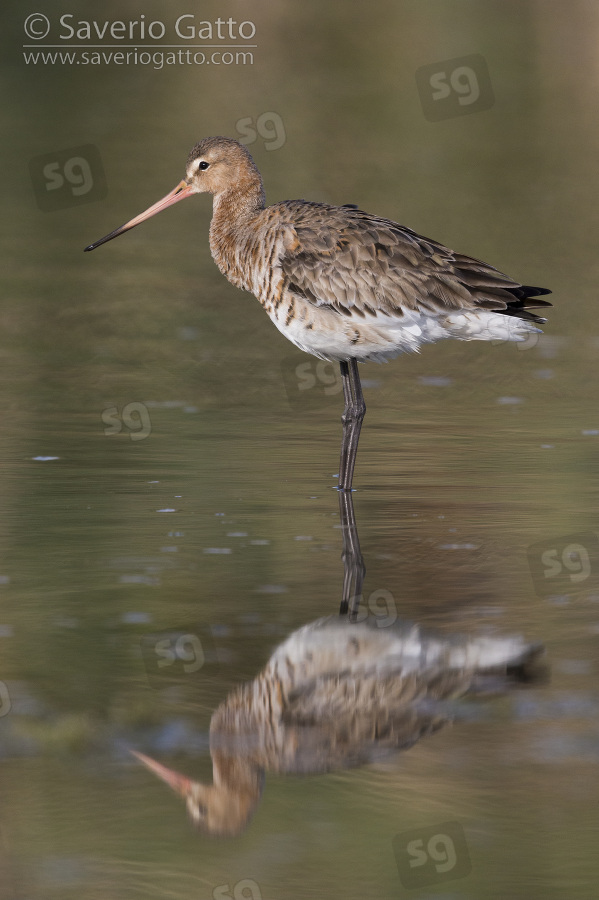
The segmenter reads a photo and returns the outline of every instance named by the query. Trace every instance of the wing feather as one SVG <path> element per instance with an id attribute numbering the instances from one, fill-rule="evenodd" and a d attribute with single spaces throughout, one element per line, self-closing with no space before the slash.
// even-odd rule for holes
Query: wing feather
<path id="1" fill-rule="evenodd" d="M 290 222 L 283 227 L 294 229 L 296 240 L 288 240 L 279 264 L 291 290 L 317 306 L 328 306 L 341 313 L 402 315 L 404 309 L 432 314 L 462 310 L 486 309 L 539 322 L 545 321 L 527 310 L 552 305 L 537 297 L 551 292 L 546 289 L 523 285 L 482 261 L 457 253 L 398 224 L 351 207 L 335 207 L 303 201 L 287 201 L 283 206 Z"/>

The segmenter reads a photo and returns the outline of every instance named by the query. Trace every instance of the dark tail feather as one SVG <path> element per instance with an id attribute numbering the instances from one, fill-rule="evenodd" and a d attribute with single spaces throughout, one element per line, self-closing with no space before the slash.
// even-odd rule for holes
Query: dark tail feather
<path id="1" fill-rule="evenodd" d="M 538 299 L 538 295 L 546 295 L 552 292 L 548 289 L 534 286 L 522 285 L 516 288 L 512 288 L 510 291 L 514 298 L 513 302 L 508 301 L 506 309 L 500 311 L 505 315 L 515 317 L 538 324 L 544 324 L 547 320 L 543 317 L 531 312 L 530 309 L 539 309 L 549 307 L 553 305 L 550 301 Z"/>

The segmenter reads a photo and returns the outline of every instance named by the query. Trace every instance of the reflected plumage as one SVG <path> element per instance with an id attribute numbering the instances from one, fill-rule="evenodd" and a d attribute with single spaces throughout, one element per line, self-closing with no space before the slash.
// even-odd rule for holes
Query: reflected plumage
<path id="1" fill-rule="evenodd" d="M 211 834 L 234 835 L 247 825 L 259 801 L 266 771 L 283 774 L 315 774 L 366 764 L 393 750 L 407 749 L 424 736 L 434 733 L 452 720 L 452 711 L 446 702 L 472 692 L 506 687 L 509 681 L 530 677 L 543 647 L 527 643 L 521 638 L 449 636 L 403 621 L 382 629 L 370 621 L 354 624 L 342 617 L 329 617 L 300 628 L 275 650 L 264 670 L 252 682 L 236 688 L 216 710 L 210 725 L 210 748 L 213 764 L 213 785 L 201 784 L 138 753 L 137 757 L 185 799 L 193 823 Z"/>
<path id="2" fill-rule="evenodd" d="M 552 305 L 538 297 L 551 291 L 517 282 L 486 263 L 458 253 L 403 226 L 348 205 L 339 207 L 302 200 L 285 201 L 266 207 L 262 178 L 248 150 L 236 141 L 225 137 L 206 137 L 189 154 L 185 179 L 160 202 L 85 249 L 90 250 L 121 234 L 165 208 L 194 193 L 213 193 L 213 215 L 210 227 L 210 249 L 217 266 L 231 283 L 254 294 L 278 329 L 299 348 L 322 359 L 340 362 L 345 394 L 344 431 L 339 488 L 350 491 L 360 429 L 365 410 L 357 366 L 357 362 L 383 361 L 441 339 L 524 341 L 544 320 L 530 310 Z"/>

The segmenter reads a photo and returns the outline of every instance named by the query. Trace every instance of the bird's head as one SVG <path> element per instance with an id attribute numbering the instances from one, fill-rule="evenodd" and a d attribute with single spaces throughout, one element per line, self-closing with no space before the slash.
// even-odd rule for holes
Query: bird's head
<path id="1" fill-rule="evenodd" d="M 149 757 L 136 751 L 131 751 L 142 763 L 184 799 L 190 819 L 197 829 L 212 836 L 227 837 L 238 835 L 245 829 L 259 801 L 261 793 L 261 783 L 257 790 L 247 790 L 247 785 L 239 786 L 219 784 L 208 785 L 191 779 L 184 775 L 161 764 Z"/>
<path id="2" fill-rule="evenodd" d="M 206 138 L 196 144 L 189 155 L 186 166 L 186 177 L 171 191 L 159 201 L 137 216 L 84 249 L 90 251 L 122 234 L 151 217 L 183 199 L 197 193 L 210 193 L 218 197 L 229 192 L 234 193 L 239 200 L 238 206 L 244 205 L 241 198 L 249 196 L 260 206 L 264 203 L 261 176 L 250 154 L 245 147 L 235 140 L 221 136 Z"/>
<path id="3" fill-rule="evenodd" d="M 201 193 L 208 192 L 216 196 L 232 189 L 239 193 L 258 184 L 261 188 L 261 176 L 247 148 L 235 140 L 224 137 L 210 137 L 204 139 L 194 146 L 187 159 L 185 184 L 189 186 L 192 192 Z"/>

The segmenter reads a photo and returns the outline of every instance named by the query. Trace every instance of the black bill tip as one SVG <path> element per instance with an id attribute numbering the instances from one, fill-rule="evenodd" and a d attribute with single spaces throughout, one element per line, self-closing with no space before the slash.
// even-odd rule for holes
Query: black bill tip
<path id="1" fill-rule="evenodd" d="M 93 250 L 99 246 L 115 238 L 129 229 L 124 225 L 113 231 L 107 235 L 96 241 L 84 248 L 84 252 L 88 252 Z"/>

